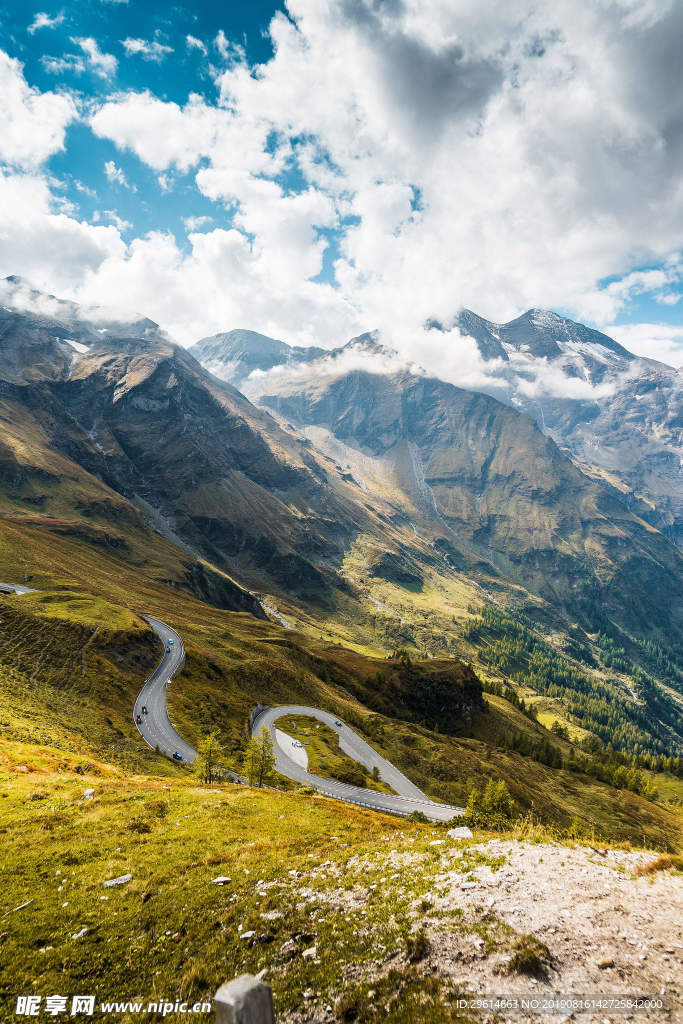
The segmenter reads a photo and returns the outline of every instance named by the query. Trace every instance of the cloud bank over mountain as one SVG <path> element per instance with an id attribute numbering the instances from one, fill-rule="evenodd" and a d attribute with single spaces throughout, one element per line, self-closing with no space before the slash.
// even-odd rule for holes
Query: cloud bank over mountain
<path id="1" fill-rule="evenodd" d="M 648 296 L 654 310 L 671 311 L 681 294 L 683 92 L 677 87 L 683 8 L 666 0 L 537 4 L 522 0 L 505 5 L 465 0 L 288 0 L 286 13 L 276 12 L 268 27 L 274 55 L 259 65 L 225 35 L 188 48 L 184 35 L 159 41 L 166 59 L 139 63 L 166 75 L 189 49 L 203 65 L 204 77 L 182 103 L 164 97 L 162 89 L 123 89 L 116 82 L 116 58 L 91 70 L 97 93 L 67 87 L 41 92 L 30 84 L 19 62 L 3 54 L 1 103 L 12 127 L 0 144 L 0 270 L 23 275 L 38 287 L 94 304 L 125 303 L 125 316 L 142 309 L 184 342 L 241 324 L 299 344 L 335 345 L 365 329 L 379 327 L 407 357 L 437 344 L 422 325 L 432 317 L 449 323 L 464 304 L 501 323 L 529 307 L 559 308 L 599 326 L 613 324 L 638 297 Z M 111 150 L 110 162 L 133 189 L 150 179 L 158 193 L 159 226 L 140 231 L 128 208 L 87 219 L 50 174 L 49 157 L 69 149 L 69 127 L 76 125 Z M 643 354 L 683 363 L 681 332 L 659 330 L 653 314 L 651 332 L 636 323 L 623 333 Z M 161 210 L 175 193 L 196 196 L 207 206 L 178 233 L 162 227 Z M 124 53 L 129 37 L 96 40 L 65 25 L 72 38 L 92 40 L 91 53 Z M 473 381 L 477 374 L 476 354 L 455 332 L 450 347 Z"/>

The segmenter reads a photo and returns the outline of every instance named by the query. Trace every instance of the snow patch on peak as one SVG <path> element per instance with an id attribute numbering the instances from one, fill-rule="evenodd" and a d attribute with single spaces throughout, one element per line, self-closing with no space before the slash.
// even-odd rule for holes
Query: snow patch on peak
<path id="1" fill-rule="evenodd" d="M 531 308 L 526 315 L 530 322 L 536 327 L 541 329 L 554 328 L 560 325 L 566 328 L 566 320 L 558 314 L 551 311 L 535 308 Z"/>
<path id="2" fill-rule="evenodd" d="M 89 346 L 85 345 L 74 340 L 66 337 L 65 341 L 79 354 L 84 354 L 89 351 Z"/>

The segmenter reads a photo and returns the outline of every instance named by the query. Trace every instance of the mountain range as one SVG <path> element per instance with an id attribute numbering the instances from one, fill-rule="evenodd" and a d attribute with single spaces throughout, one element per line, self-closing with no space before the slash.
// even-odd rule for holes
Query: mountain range
<path id="1" fill-rule="evenodd" d="M 683 376 L 679 370 L 651 359 L 637 357 L 606 335 L 548 311 L 533 309 L 507 324 L 495 324 L 465 309 L 448 326 L 432 320 L 427 327 L 444 335 L 444 349 L 457 343 L 451 332 L 474 343 L 482 365 L 475 389 L 532 416 L 544 434 L 552 438 L 584 472 L 599 479 L 605 487 L 618 490 L 622 501 L 680 546 L 683 542 Z M 311 363 L 314 375 L 323 364 L 327 373 L 349 349 L 376 353 L 380 349 L 395 362 L 401 358 L 379 344 L 377 335 L 368 334 L 324 356 L 316 349 L 292 349 L 261 335 L 238 331 L 201 340 L 191 350 L 215 375 L 244 387 L 251 396 L 259 397 L 269 378 L 275 386 L 289 367 L 302 380 L 302 363 Z M 248 355 L 245 346 L 245 334 L 249 334 Z"/>
<path id="2" fill-rule="evenodd" d="M 636 636 L 671 636 L 683 622 L 682 552 L 671 542 L 681 497 L 673 454 L 680 441 L 680 375 L 669 368 L 638 359 L 600 333 L 537 309 L 500 328 L 463 311 L 457 327 L 476 342 L 484 365 L 492 368 L 486 391 L 461 388 L 406 365 L 374 332 L 332 351 L 296 348 L 249 331 L 229 331 L 184 350 L 147 318 L 128 322 L 30 291 L 14 278 L 4 283 L 11 300 L 0 311 L 0 411 L 5 427 L 0 449 L 5 511 L 41 519 L 45 529 L 78 529 L 127 550 L 130 528 L 158 533 L 184 553 L 186 578 L 196 580 L 199 564 L 226 577 L 221 593 L 248 606 L 253 591 L 267 602 L 320 620 L 341 618 L 377 640 L 377 615 L 396 620 L 381 636 L 418 643 L 401 612 L 376 590 L 389 584 L 394 599 L 421 601 L 441 588 L 463 605 L 485 592 L 489 600 L 519 606 L 543 621 L 567 624 L 577 620 L 587 629 L 605 617 Z M 537 380 L 549 367 L 584 385 L 617 388 L 610 398 L 523 397 L 523 381 Z M 632 401 L 643 414 L 631 431 L 624 417 L 602 441 L 619 468 L 586 461 L 586 438 L 597 422 L 619 417 L 613 403 Z M 640 448 L 659 453 L 659 472 L 645 468 L 636 456 Z M 628 485 L 635 473 L 649 484 L 647 495 Z M 58 475 L 49 467 L 55 456 L 67 461 Z M 451 328 L 433 324 L 449 343 Z"/>
<path id="3" fill-rule="evenodd" d="M 250 331 L 229 332 L 185 349 L 144 316 L 122 321 L 113 313 L 61 301 L 9 279 L 0 288 L 0 539 L 1 578 L 35 586 L 42 602 L 75 622 L 133 621 L 144 610 L 170 618 L 191 606 L 196 630 L 188 655 L 181 714 L 191 735 L 218 724 L 235 750 L 244 718 L 257 701 L 311 702 L 357 699 L 376 713 L 393 713 L 397 701 L 432 728 L 453 720 L 450 698 L 434 686 L 439 672 L 466 661 L 490 696 L 476 722 L 464 720 L 453 728 L 480 730 L 477 772 L 501 744 L 544 766 L 559 761 L 548 729 L 577 730 L 577 741 L 613 747 L 619 756 L 670 758 L 680 750 L 683 629 L 683 555 L 664 526 L 665 510 L 628 490 L 627 478 L 586 463 L 520 404 L 526 383 L 579 379 L 582 387 L 611 386 L 624 374 L 669 373 L 662 415 L 650 430 L 640 421 L 642 444 L 665 446 L 675 433 L 675 371 L 650 366 L 589 329 L 534 311 L 512 330 L 486 333 L 480 320 L 482 388 L 458 386 L 407 361 L 374 331 L 333 350 L 295 348 Z M 444 344 L 480 345 L 448 327 L 432 325 Z M 385 672 L 388 657 L 407 671 L 398 696 Z M 467 738 L 451 771 L 465 772 Z M 112 730 L 103 706 L 97 712 L 105 736 Z M 526 360 L 523 379 L 514 368 L 518 348 Z M 549 807 L 554 800 L 542 785 L 535 797 Z M 215 650 L 229 649 L 229 674 Z M 123 722 L 131 711 L 118 703 Z"/>

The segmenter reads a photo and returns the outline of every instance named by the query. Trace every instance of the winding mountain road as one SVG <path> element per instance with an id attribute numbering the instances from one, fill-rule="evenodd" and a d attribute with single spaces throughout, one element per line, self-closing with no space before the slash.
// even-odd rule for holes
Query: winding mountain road
<path id="1" fill-rule="evenodd" d="M 251 734 L 256 737 L 265 726 L 273 737 L 277 771 L 291 780 L 310 787 L 327 796 L 378 811 L 406 816 L 416 811 L 435 821 L 446 821 L 463 814 L 463 808 L 437 803 L 431 800 L 404 775 L 348 726 L 335 716 L 319 709 L 296 705 L 285 705 L 274 708 L 262 708 L 251 723 Z M 165 623 L 150 616 L 143 616 L 162 643 L 162 657 L 154 671 L 146 680 L 134 704 L 133 721 L 138 731 L 147 744 L 172 758 L 178 754 L 184 763 L 192 764 L 198 752 L 179 735 L 169 719 L 166 701 L 166 691 L 171 679 L 182 670 L 185 662 L 185 650 L 181 636 Z M 318 776 L 296 761 L 291 739 L 275 727 L 275 722 L 286 715 L 299 715 L 312 718 L 327 726 L 337 734 L 341 750 L 369 771 L 377 768 L 383 781 L 395 791 L 392 795 Z M 21 595 L 38 592 L 17 584 L 0 583 L 0 593 Z"/>
<path id="2" fill-rule="evenodd" d="M 324 795 L 378 811 L 406 816 L 416 811 L 435 821 L 447 821 L 463 813 L 463 808 L 433 802 L 405 776 L 347 725 L 330 713 L 306 706 L 284 705 L 274 708 L 264 708 L 254 719 L 251 726 L 252 735 L 257 736 L 263 727 L 269 729 L 273 738 L 277 771 L 291 780 L 311 787 Z M 135 702 L 133 716 L 136 727 L 145 741 L 170 757 L 177 752 L 185 763 L 192 764 L 198 752 L 177 733 L 167 716 L 166 689 L 171 679 L 182 669 L 186 657 L 181 636 L 166 623 L 147 615 L 146 620 L 163 644 L 162 658 L 154 672 L 147 679 Z M 341 750 L 370 771 L 377 768 L 383 781 L 396 791 L 392 795 L 315 775 L 297 762 L 289 740 L 275 726 L 276 720 L 288 715 L 303 715 L 321 722 L 337 734 Z M 148 710 L 143 715 L 143 705 Z"/>
<path id="3" fill-rule="evenodd" d="M 256 737 L 264 727 L 269 730 L 273 739 L 277 771 L 291 780 L 314 788 L 321 794 L 376 810 L 406 816 L 416 811 L 435 821 L 447 821 L 464 813 L 464 808 L 433 802 L 390 762 L 384 758 L 347 725 L 331 713 L 305 706 L 286 705 L 262 710 L 253 720 L 251 730 Z M 324 724 L 336 733 L 342 751 L 369 770 L 377 767 L 384 782 L 395 790 L 395 794 L 388 794 L 318 776 L 295 762 L 285 746 L 280 743 L 275 722 L 280 718 L 289 715 L 307 716 Z"/>
<path id="4" fill-rule="evenodd" d="M 178 734 L 169 719 L 166 701 L 166 689 L 172 677 L 182 670 L 185 660 L 185 652 L 183 642 L 179 634 L 165 623 L 150 616 L 143 616 L 159 638 L 163 646 L 163 652 L 161 660 L 152 674 L 148 677 L 135 702 L 133 709 L 133 721 L 141 736 L 150 747 L 157 748 L 169 757 L 179 754 L 184 763 L 192 764 L 198 752 Z"/>

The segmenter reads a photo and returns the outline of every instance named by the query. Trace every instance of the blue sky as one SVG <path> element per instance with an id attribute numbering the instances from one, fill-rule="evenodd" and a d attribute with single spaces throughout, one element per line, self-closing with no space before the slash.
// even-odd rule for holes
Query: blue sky
<path id="1" fill-rule="evenodd" d="M 114 91 L 150 91 L 162 98 L 183 105 L 192 92 L 214 98 L 216 92 L 211 67 L 223 63 L 215 41 L 220 32 L 234 45 L 243 48 L 251 64 L 270 60 L 273 52 L 267 28 L 279 4 L 254 0 L 247 3 L 204 3 L 168 5 L 163 3 L 71 0 L 57 5 L 19 3 L 0 5 L 0 46 L 23 62 L 26 81 L 43 91 L 65 86 L 88 100 L 102 100 Z M 212 216 L 216 223 L 231 223 L 230 212 L 208 201 L 193 186 L 192 175 L 174 176 L 174 188 L 161 190 L 156 176 L 136 158 L 120 152 L 110 140 L 96 138 L 86 126 L 77 122 L 68 127 L 64 151 L 56 153 L 48 163 L 49 170 L 64 184 L 59 193 L 69 199 L 83 217 L 91 219 L 96 211 L 113 210 L 130 225 L 121 232 L 127 239 L 152 230 L 172 230 L 180 244 L 185 243 L 185 218 Z M 101 51 L 117 59 L 116 73 L 106 77 L 89 67 L 81 48 L 73 39 L 95 38 Z M 124 39 L 142 39 L 170 49 L 158 55 L 127 55 Z M 84 71 L 66 67 L 58 73 L 49 71 L 51 57 L 61 61 L 75 56 L 85 61 Z M 104 167 L 113 160 L 132 188 L 108 179 Z M 42 12 L 57 23 L 28 31 Z M 206 48 L 187 44 L 188 35 Z M 77 181 L 94 194 L 77 187 Z"/>
<path id="2" fill-rule="evenodd" d="M 683 203 L 678 170 L 683 152 L 678 36 L 680 11 L 664 0 L 630 0 L 614 5 L 558 0 L 541 11 L 530 1 L 415 0 L 378 4 L 372 0 L 299 0 L 165 5 L 129 0 L 0 4 L 0 114 L 10 129 L 0 141 L 0 274 L 19 273 L 37 287 L 78 300 L 151 315 L 185 344 L 214 331 L 246 326 L 298 343 L 338 344 L 364 329 L 381 328 L 399 348 L 419 354 L 424 322 L 432 316 L 447 324 L 463 305 L 501 322 L 532 306 L 550 308 L 606 330 L 636 352 L 683 363 Z"/>

